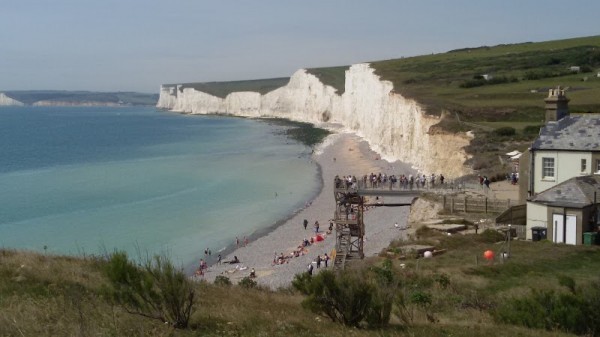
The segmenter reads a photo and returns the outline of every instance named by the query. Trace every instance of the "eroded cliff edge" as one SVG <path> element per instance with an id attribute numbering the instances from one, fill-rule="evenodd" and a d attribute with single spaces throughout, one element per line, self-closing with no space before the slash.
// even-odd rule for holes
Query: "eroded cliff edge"
<path id="1" fill-rule="evenodd" d="M 464 164 L 468 156 L 463 148 L 469 144 L 471 137 L 464 133 L 431 132 L 433 126 L 440 122 L 440 117 L 426 114 L 425 108 L 417 102 L 392 92 L 393 86 L 391 82 L 380 80 L 368 63 L 351 66 L 346 72 L 345 93 L 339 96 L 333 87 L 325 85 L 314 76 L 302 69 L 294 73 L 287 85 L 263 95 L 255 92 L 233 92 L 223 99 L 193 89 L 180 86 L 162 86 L 157 107 L 179 112 L 195 114 L 225 114 L 248 117 L 276 117 L 313 123 L 318 126 L 323 123 L 337 123 L 364 138 L 373 149 L 389 160 L 398 160 L 412 164 L 424 174 L 443 174 L 451 179 L 470 173 L 471 169 Z"/>

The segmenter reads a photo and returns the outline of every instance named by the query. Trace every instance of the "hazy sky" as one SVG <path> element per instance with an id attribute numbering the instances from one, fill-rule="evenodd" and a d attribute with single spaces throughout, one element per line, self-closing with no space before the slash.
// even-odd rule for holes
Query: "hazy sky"
<path id="1" fill-rule="evenodd" d="M 298 68 L 340 65 L 440 52 L 458 48 L 600 35 L 600 0 L 565 1 L 489 0 L 434 0 L 392 1 L 362 0 L 257 0 L 253 1 L 199 0 L 0 0 L 0 91 L 42 89 L 157 92 L 161 83 L 197 82 L 251 79 L 289 76 Z"/>

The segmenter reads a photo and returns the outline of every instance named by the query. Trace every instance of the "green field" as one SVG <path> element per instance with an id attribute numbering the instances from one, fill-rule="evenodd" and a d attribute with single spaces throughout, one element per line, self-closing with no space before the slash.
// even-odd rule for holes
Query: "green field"
<path id="1" fill-rule="evenodd" d="M 459 113 L 465 120 L 482 121 L 508 120 L 523 121 L 537 121 L 543 117 L 543 98 L 547 96 L 547 90 L 558 85 L 569 88 L 567 96 L 571 99 L 570 105 L 572 112 L 600 111 L 600 79 L 596 75 L 600 68 L 600 36 L 544 42 L 503 45 L 492 47 L 470 48 L 439 54 L 375 62 L 371 64 L 382 79 L 392 81 L 396 92 L 414 98 L 428 106 L 433 113 L 443 109 Z M 494 81 L 474 80 L 477 75 L 490 74 L 496 79 L 506 80 L 506 83 L 488 84 Z M 585 73 L 573 73 L 568 69 L 572 66 L 579 66 Z"/>

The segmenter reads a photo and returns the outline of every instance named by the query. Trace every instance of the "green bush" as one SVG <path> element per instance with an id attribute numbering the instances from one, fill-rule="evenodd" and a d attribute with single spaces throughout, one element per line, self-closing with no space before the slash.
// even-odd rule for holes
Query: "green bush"
<path id="1" fill-rule="evenodd" d="M 238 285 L 244 288 L 248 289 L 257 287 L 257 282 L 252 279 L 249 277 L 243 277 L 238 283 Z"/>
<path id="2" fill-rule="evenodd" d="M 324 314 L 335 322 L 339 322 L 345 325 L 357 327 L 366 317 L 372 302 L 373 292 L 372 286 L 363 278 L 361 274 L 350 270 L 346 270 L 342 271 L 337 274 L 329 270 L 324 270 L 314 277 L 310 283 L 308 296 L 302 303 L 304 307 L 316 313 Z"/>
<path id="3" fill-rule="evenodd" d="M 502 127 L 494 130 L 494 134 L 498 136 L 513 136 L 516 134 L 516 130 L 514 128 L 510 127 Z"/>
<path id="4" fill-rule="evenodd" d="M 155 319 L 172 324 L 176 328 L 187 328 L 194 306 L 194 298 L 195 294 L 191 282 L 182 270 L 174 267 L 170 260 L 162 256 L 157 256 L 144 262 L 143 266 L 139 267 L 129 260 L 125 252 L 115 252 L 109 256 L 104 272 L 109 281 L 110 285 L 105 291 L 113 301 L 122 306 L 129 313 Z"/>
<path id="5" fill-rule="evenodd" d="M 220 286 L 231 286 L 232 284 L 231 280 L 227 277 L 223 275 L 219 275 L 215 277 L 214 284 Z"/>
<path id="6" fill-rule="evenodd" d="M 500 322 L 548 330 L 560 330 L 579 335 L 600 336 L 600 282 L 595 282 L 585 287 L 568 293 L 546 290 L 533 290 L 530 295 L 510 299 L 501 304 L 493 313 L 494 318 Z M 575 286 L 565 278 L 560 282 L 566 282 L 568 287 Z"/>
<path id="7" fill-rule="evenodd" d="M 488 243 L 494 243 L 499 242 L 505 240 L 505 235 L 495 230 L 491 229 L 485 229 L 481 234 L 479 238 L 481 242 Z"/>
<path id="8" fill-rule="evenodd" d="M 370 281 L 373 291 L 371 303 L 368 307 L 366 317 L 366 321 L 369 327 L 374 328 L 380 328 L 388 325 L 390 320 L 392 310 L 395 298 L 398 291 L 398 281 L 391 260 L 385 259 L 381 266 L 373 266 L 370 270 Z"/>
<path id="9" fill-rule="evenodd" d="M 309 295 L 311 290 L 310 285 L 311 287 L 312 276 L 306 272 L 296 274 L 292 283 L 293 288 L 299 291 L 304 295 Z"/>

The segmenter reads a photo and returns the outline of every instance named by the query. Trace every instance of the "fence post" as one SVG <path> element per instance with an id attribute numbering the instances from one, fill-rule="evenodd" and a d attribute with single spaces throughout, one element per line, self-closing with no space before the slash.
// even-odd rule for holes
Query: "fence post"
<path id="1" fill-rule="evenodd" d="M 485 201 L 485 213 L 489 212 L 488 211 L 488 199 L 486 196 Z"/>
<path id="2" fill-rule="evenodd" d="M 450 208 L 452 215 L 454 211 L 455 200 L 454 197 L 451 197 L 451 203 Z"/>
<path id="3" fill-rule="evenodd" d="M 446 195 L 443 195 L 443 209 L 446 210 Z"/>
<path id="4" fill-rule="evenodd" d="M 464 212 L 467 213 L 467 198 L 465 195 L 464 200 Z"/>

